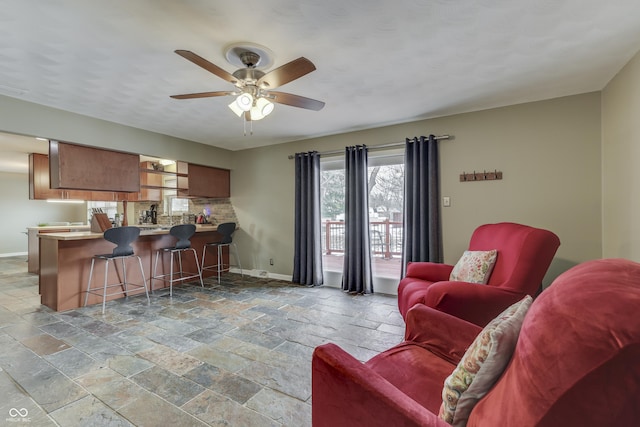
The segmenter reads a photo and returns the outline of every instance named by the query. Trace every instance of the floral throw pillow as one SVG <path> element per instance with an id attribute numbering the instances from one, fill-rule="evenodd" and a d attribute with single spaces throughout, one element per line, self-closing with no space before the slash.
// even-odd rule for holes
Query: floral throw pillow
<path id="1" fill-rule="evenodd" d="M 454 267 L 450 275 L 450 281 L 460 281 L 472 283 L 486 284 L 488 281 L 496 261 L 497 255 L 497 250 L 491 250 L 489 251 L 465 251 L 460 259 Z"/>
<path id="2" fill-rule="evenodd" d="M 480 333 L 468 349 L 451 375 L 445 379 L 442 395 L 443 399 L 439 412 L 440 418 L 456 427 L 466 426 L 470 413 L 479 400 L 487 393 L 502 374 L 513 354 L 525 315 L 532 303 L 532 299 L 528 294 L 525 298 L 509 307 L 489 323 Z"/>

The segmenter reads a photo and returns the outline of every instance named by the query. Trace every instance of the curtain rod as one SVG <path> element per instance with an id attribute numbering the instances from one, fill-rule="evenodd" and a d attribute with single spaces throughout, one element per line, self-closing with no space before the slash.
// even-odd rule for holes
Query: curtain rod
<path id="1" fill-rule="evenodd" d="M 378 145 L 368 146 L 369 150 L 380 150 L 400 146 L 404 146 L 406 142 L 392 142 L 394 143 L 389 143 Z M 344 154 L 344 149 L 342 150 L 334 150 L 317 153 L 321 156 L 327 156 L 331 155 Z M 434 140 L 446 140 L 453 139 L 453 137 L 449 135 L 434 136 Z M 287 159 L 294 159 L 296 155 L 289 155 Z"/>

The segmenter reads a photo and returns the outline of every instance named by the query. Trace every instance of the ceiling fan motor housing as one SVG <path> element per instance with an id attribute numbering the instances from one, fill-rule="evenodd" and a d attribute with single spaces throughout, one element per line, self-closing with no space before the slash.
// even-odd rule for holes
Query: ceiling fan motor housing
<path id="1" fill-rule="evenodd" d="M 244 65 L 250 68 L 254 68 L 258 66 L 261 58 L 260 55 L 254 52 L 248 51 L 244 51 L 239 54 L 239 56 L 241 60 Z"/>
<path id="2" fill-rule="evenodd" d="M 251 84 L 255 85 L 259 79 L 265 75 L 263 71 L 252 68 L 242 68 L 244 69 L 239 69 L 235 71 L 232 75 L 238 80 L 238 86 L 241 87 L 246 85 Z"/>

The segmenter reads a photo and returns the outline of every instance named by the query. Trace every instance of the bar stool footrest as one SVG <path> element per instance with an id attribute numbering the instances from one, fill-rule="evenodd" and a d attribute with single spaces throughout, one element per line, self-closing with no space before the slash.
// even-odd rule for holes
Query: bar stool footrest
<path id="1" fill-rule="evenodd" d="M 146 289 L 146 285 L 131 283 L 126 283 L 126 287 L 127 286 L 135 288 L 135 289 L 122 290 L 117 292 L 108 293 L 104 293 L 105 286 L 98 288 L 93 288 L 86 291 L 84 293 L 92 294 L 100 296 L 105 296 L 107 297 L 115 295 L 124 295 L 129 296 L 129 294 L 140 289 L 144 290 Z M 121 287 L 125 285 L 120 283 L 113 284 L 106 285 L 106 289 L 117 287 Z"/>
<path id="2" fill-rule="evenodd" d="M 150 280 L 160 280 L 166 282 L 175 282 L 179 281 L 182 282 L 191 279 L 199 279 L 200 275 L 197 273 L 187 272 L 183 272 L 183 274 L 188 274 L 188 276 L 183 276 L 176 278 L 171 278 L 171 273 L 162 274 L 162 275 L 153 276 Z M 179 275 L 181 272 L 174 272 L 173 275 Z"/>

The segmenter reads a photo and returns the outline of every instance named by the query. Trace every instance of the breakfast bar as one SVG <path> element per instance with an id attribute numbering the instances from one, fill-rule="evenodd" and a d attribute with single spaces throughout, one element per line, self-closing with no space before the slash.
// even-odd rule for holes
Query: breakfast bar
<path id="1" fill-rule="evenodd" d="M 65 311 L 83 306 L 92 256 L 99 254 L 111 253 L 115 245 L 105 240 L 102 233 L 87 231 L 50 233 L 40 235 L 40 273 L 39 280 L 41 303 L 56 311 Z M 135 254 L 141 257 L 145 276 L 150 290 L 164 288 L 169 283 L 150 279 L 153 272 L 153 261 L 157 250 L 175 244 L 175 238 L 169 234 L 168 226 L 164 228 L 142 229 L 139 238 L 132 244 Z M 201 260 L 204 243 L 220 242 L 221 236 L 213 225 L 198 225 L 195 233 L 191 238 L 191 244 Z M 139 268 L 127 268 L 127 275 L 131 282 L 143 283 Z M 197 271 L 192 257 L 184 257 L 184 271 Z M 104 280 L 104 269 L 94 269 L 94 281 Z M 158 267 L 158 273 L 168 272 L 168 257 Z M 98 296 L 89 294 L 88 305 L 101 302 Z M 211 276 L 213 272 L 203 272 L 203 277 Z M 132 293 L 145 292 L 140 289 Z M 108 299 L 118 298 L 115 296 Z"/>

